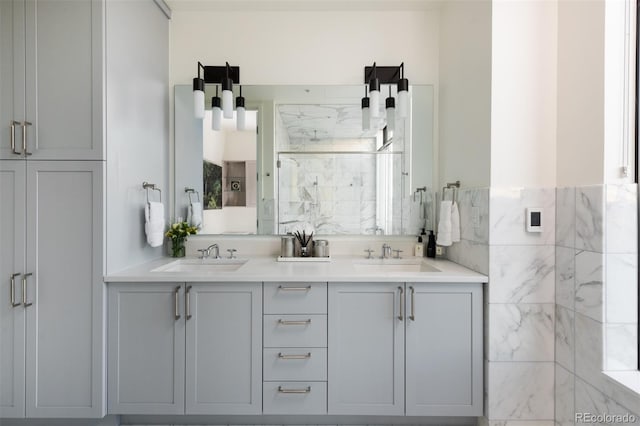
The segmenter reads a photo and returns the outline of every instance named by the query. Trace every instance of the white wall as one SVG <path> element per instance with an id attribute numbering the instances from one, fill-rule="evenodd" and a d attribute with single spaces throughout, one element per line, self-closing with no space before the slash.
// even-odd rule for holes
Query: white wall
<path id="1" fill-rule="evenodd" d="M 156 258 L 164 254 L 161 248 L 152 248 L 146 244 L 144 229 L 144 204 L 147 199 L 141 183 L 147 181 L 156 184 L 162 191 L 166 214 L 168 206 L 167 199 L 169 192 L 169 110 L 168 64 L 169 20 L 152 0 L 130 2 L 114 1 L 106 2 L 106 64 L 107 192 L 107 274 L 112 272 Z"/>
<path id="2" fill-rule="evenodd" d="M 556 183 L 557 39 L 557 0 L 544 1 L 530 0 L 518 1 L 494 0 L 492 11 L 492 78 L 491 103 L 491 187 L 531 186 L 538 187 L 554 187 Z"/>
<path id="3" fill-rule="evenodd" d="M 491 119 L 491 1 L 451 1 L 443 4 L 440 23 L 440 47 L 439 70 L 440 84 L 438 89 L 439 111 L 437 122 L 439 129 L 439 188 L 446 182 L 460 180 L 464 187 L 486 187 L 490 184 Z"/>
<path id="4" fill-rule="evenodd" d="M 171 88 L 175 84 L 190 84 L 196 74 L 198 61 L 208 65 L 224 65 L 225 61 L 241 67 L 241 81 L 246 84 L 357 84 L 363 81 L 363 67 L 376 61 L 381 65 L 398 65 L 404 61 L 406 73 L 411 83 L 424 84 L 437 82 L 438 72 L 438 11 L 347 11 L 276 11 L 182 10 L 176 7 L 172 17 L 171 48 Z"/>
<path id="5" fill-rule="evenodd" d="M 558 5 L 558 93 L 557 152 L 557 187 L 567 186 L 603 183 L 604 173 L 604 5 L 604 0 L 580 1 L 559 0 Z"/>

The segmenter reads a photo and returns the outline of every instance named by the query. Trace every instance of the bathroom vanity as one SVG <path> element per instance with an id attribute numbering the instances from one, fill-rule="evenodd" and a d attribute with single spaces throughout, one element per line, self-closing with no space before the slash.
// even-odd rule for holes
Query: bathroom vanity
<path id="1" fill-rule="evenodd" d="M 482 327 L 482 285 L 488 278 L 448 261 L 420 259 L 370 259 L 339 257 L 325 263 L 284 263 L 270 257 L 243 259 L 163 259 L 106 277 L 108 297 L 108 413 L 126 415 L 345 415 L 474 417 L 483 415 Z"/>

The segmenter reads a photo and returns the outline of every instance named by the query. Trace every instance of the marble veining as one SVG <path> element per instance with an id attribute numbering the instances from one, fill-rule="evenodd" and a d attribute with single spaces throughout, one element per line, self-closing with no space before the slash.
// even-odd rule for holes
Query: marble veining
<path id="1" fill-rule="evenodd" d="M 555 328 L 555 358 L 556 362 L 571 372 L 573 372 L 575 367 L 574 364 L 575 339 L 574 326 L 575 316 L 574 312 L 559 305 L 556 305 Z"/>
<path id="2" fill-rule="evenodd" d="M 575 225 L 576 201 L 575 197 L 576 191 L 574 187 L 569 187 L 565 188 L 556 188 L 556 245 L 564 247 L 573 248 L 575 247 Z"/>
<path id="3" fill-rule="evenodd" d="M 638 259 L 636 254 L 606 254 L 606 286 L 605 286 L 606 298 L 605 315 L 607 323 L 636 323 L 638 319 L 638 277 L 637 273 Z"/>
<path id="4" fill-rule="evenodd" d="M 629 184 L 625 185 L 607 185 L 606 190 L 606 249 L 607 253 L 637 253 L 637 211 L 638 207 L 637 200 L 637 193 L 638 189 L 636 184 Z"/>
<path id="5" fill-rule="evenodd" d="M 604 186 L 598 185 L 599 186 L 577 187 L 576 194 L 575 245 L 577 249 L 593 251 L 602 253 L 604 250 L 604 244 L 603 231 L 604 225 L 603 221 L 604 207 Z"/>
<path id="6" fill-rule="evenodd" d="M 555 188 L 490 188 L 490 244 L 495 245 L 555 245 Z M 534 207 L 541 208 L 543 212 L 543 233 L 527 233 L 525 223 L 527 207 Z"/>
<path id="7" fill-rule="evenodd" d="M 490 276 L 489 303 L 555 303 L 555 246 L 490 246 Z"/>
<path id="8" fill-rule="evenodd" d="M 475 242 L 468 240 L 462 240 L 458 243 L 456 243 L 446 249 L 447 258 L 470 269 L 489 276 L 489 246 L 485 244 Z"/>
<path id="9" fill-rule="evenodd" d="M 619 404 L 595 388 L 585 381 L 577 377 L 575 383 L 575 407 L 577 413 L 587 413 L 604 414 L 621 415 L 630 414 L 635 417 L 635 421 L 624 423 L 630 425 L 640 425 L 640 415 Z M 582 423 L 586 425 L 591 423 Z"/>
<path id="10" fill-rule="evenodd" d="M 605 327 L 605 346 L 605 369 L 611 371 L 633 371 L 637 370 L 638 362 L 637 354 L 638 334 L 638 324 L 607 324 Z"/>
<path id="11" fill-rule="evenodd" d="M 556 247 L 555 252 L 555 257 L 556 261 L 555 272 L 556 276 L 555 280 L 556 286 L 556 303 L 569 309 L 573 310 L 575 306 L 575 249 L 563 247 Z"/>
<path id="12" fill-rule="evenodd" d="M 558 426 L 574 426 L 575 410 L 574 402 L 575 384 L 575 376 L 561 366 L 556 365 L 555 374 L 555 424 Z"/>
<path id="13" fill-rule="evenodd" d="M 602 344 L 603 324 L 579 313 L 575 313 L 575 371 L 576 375 L 594 383 L 599 382 L 603 364 L 603 351 Z"/>
<path id="14" fill-rule="evenodd" d="M 489 361 L 554 361 L 554 304 L 489 304 Z"/>
<path id="15" fill-rule="evenodd" d="M 551 362 L 489 362 L 488 411 L 487 415 L 491 419 L 526 420 L 554 420 L 554 376 L 555 364 Z"/>
<path id="16" fill-rule="evenodd" d="M 461 229 L 460 231 L 461 239 L 464 239 L 480 243 L 488 244 L 489 240 L 489 188 L 473 188 L 471 189 L 460 189 L 458 193 L 458 203 L 460 218 Z M 477 210 L 479 220 L 475 224 L 473 220 L 473 209 Z"/>
<path id="17" fill-rule="evenodd" d="M 603 299 L 603 254 L 586 251 L 577 251 L 575 261 L 575 310 L 597 321 L 603 321 L 602 309 Z"/>

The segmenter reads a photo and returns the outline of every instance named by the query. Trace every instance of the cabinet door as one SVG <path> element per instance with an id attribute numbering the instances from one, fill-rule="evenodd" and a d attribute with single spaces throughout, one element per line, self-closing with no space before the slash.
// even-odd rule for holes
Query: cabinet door
<path id="1" fill-rule="evenodd" d="M 406 414 L 413 416 L 481 416 L 483 408 L 482 393 L 483 389 L 482 378 L 482 284 L 407 284 L 406 365 Z"/>
<path id="2" fill-rule="evenodd" d="M 1 0 L 0 5 L 0 159 L 19 158 L 21 150 L 21 128 L 19 124 L 24 120 L 25 108 L 25 29 L 24 24 L 25 0 Z M 15 151 L 10 145 L 13 138 L 15 143 Z M 14 132 L 10 131 L 14 123 Z"/>
<path id="3" fill-rule="evenodd" d="M 26 301 L 33 304 L 27 307 L 26 412 L 28 417 L 98 417 L 103 415 L 103 310 L 103 218 L 103 162 L 53 161 L 27 161 L 27 266 L 25 272 L 31 275 L 27 279 Z"/>
<path id="4" fill-rule="evenodd" d="M 103 160 L 103 59 L 104 0 L 79 1 L 75 0 L 26 0 L 26 118 L 32 125 L 26 127 L 28 150 L 33 153 L 30 159 Z"/>
<path id="5" fill-rule="evenodd" d="M 183 286 L 177 283 L 149 284 L 120 283 L 108 285 L 108 414 L 184 414 L 184 346 L 185 342 L 184 313 L 182 302 Z"/>
<path id="6" fill-rule="evenodd" d="M 220 283 L 198 284 L 187 284 L 186 296 L 189 311 L 187 315 L 186 362 L 186 414 L 260 414 L 262 410 L 262 283 L 240 283 L 224 284 Z"/>
<path id="7" fill-rule="evenodd" d="M 328 293 L 328 322 L 329 326 L 328 347 L 328 414 L 379 415 L 404 415 L 404 318 L 398 318 L 402 309 L 404 284 L 374 283 L 330 283 Z"/>
<path id="8" fill-rule="evenodd" d="M 19 160 L 12 161 L 0 161 L 0 418 L 11 417 L 24 417 L 25 413 L 24 397 L 25 309 L 21 302 L 21 275 L 13 276 L 24 272 L 25 260 L 25 178 L 26 162 Z M 0 8 L 4 4 L 0 1 Z"/>

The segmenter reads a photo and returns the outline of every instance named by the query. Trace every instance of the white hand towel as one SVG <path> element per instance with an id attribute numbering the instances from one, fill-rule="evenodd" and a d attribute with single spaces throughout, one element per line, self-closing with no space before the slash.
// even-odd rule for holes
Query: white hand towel
<path id="1" fill-rule="evenodd" d="M 187 221 L 191 226 L 195 227 L 199 230 L 203 229 L 202 228 L 202 206 L 200 202 L 189 203 L 188 210 Z"/>
<path id="2" fill-rule="evenodd" d="M 451 213 L 451 242 L 460 242 L 460 219 L 458 206 L 455 200 L 452 204 Z"/>
<path id="3" fill-rule="evenodd" d="M 452 243 L 452 225 L 451 220 L 452 202 L 447 200 L 441 202 L 440 217 L 438 225 L 437 239 L 436 244 L 442 246 L 450 246 Z"/>
<path id="4" fill-rule="evenodd" d="M 164 240 L 165 223 L 164 218 L 164 207 L 162 203 L 158 202 L 150 202 L 145 204 L 145 232 L 147 236 L 147 242 L 152 247 L 158 247 L 162 245 Z"/>

